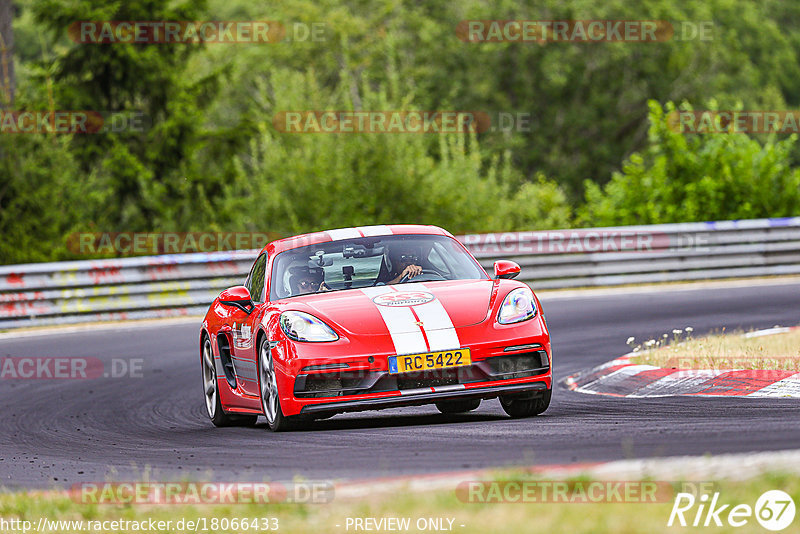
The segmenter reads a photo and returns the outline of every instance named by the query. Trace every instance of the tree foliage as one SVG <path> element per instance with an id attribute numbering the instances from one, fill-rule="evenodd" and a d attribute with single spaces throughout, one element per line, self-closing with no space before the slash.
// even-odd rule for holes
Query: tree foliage
<path id="1" fill-rule="evenodd" d="M 408 222 L 439 224 L 455 233 L 596 225 L 800 214 L 796 173 L 800 152 L 794 138 L 753 138 L 742 135 L 684 136 L 665 129 L 664 116 L 677 101 L 699 109 L 714 101 L 721 109 L 790 109 L 800 106 L 800 3 L 775 0 L 608 1 L 438 0 L 296 0 L 263 4 L 246 0 L 162 1 L 156 0 L 15 0 L 14 30 L 18 109 L 142 112 L 151 120 L 147 129 L 74 136 L 4 136 L 0 141 L 0 230 L 16 241 L 2 244 L 0 262 L 35 261 L 69 257 L 63 239 L 72 231 L 270 231 L 286 233 L 357 224 Z M 276 131 L 271 119 L 282 110 L 460 110 L 529 115 L 530 124 L 472 134 L 293 134 Z M 265 44 L 76 44 L 66 34 L 71 23 L 84 20 L 269 20 L 282 22 L 289 32 L 284 42 Z M 588 19 L 672 21 L 678 37 L 658 43 L 469 43 L 457 38 L 458 23 L 474 19 L 521 20 Z M 681 39 L 682 23 L 696 24 L 713 22 L 711 40 Z M 322 24 L 323 40 L 296 38 L 294 24 Z"/>
<path id="2" fill-rule="evenodd" d="M 584 222 L 593 225 L 646 224 L 788 216 L 800 213 L 800 168 L 789 166 L 790 156 L 797 140 L 797 135 L 778 141 L 772 137 L 762 143 L 742 133 L 715 133 L 686 135 L 677 131 L 670 122 L 669 114 L 677 109 L 671 101 L 664 108 L 656 102 L 650 101 L 649 148 L 641 153 L 635 153 L 623 163 L 622 172 L 616 172 L 609 183 L 602 188 L 593 182 L 586 182 L 586 202 L 581 215 Z M 682 109 L 691 110 L 686 104 Z"/>

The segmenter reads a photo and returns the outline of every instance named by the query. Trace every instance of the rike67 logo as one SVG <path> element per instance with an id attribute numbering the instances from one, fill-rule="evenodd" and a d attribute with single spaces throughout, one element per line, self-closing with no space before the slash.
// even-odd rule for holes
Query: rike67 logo
<path id="1" fill-rule="evenodd" d="M 792 524 L 796 511 L 794 502 L 791 496 L 780 490 L 770 490 L 760 495 L 753 508 L 748 504 L 738 504 L 734 506 L 729 503 L 721 504 L 719 492 L 715 492 L 710 498 L 706 492 L 698 497 L 690 493 L 677 493 L 675 501 L 667 524 L 668 528 L 674 525 L 700 527 L 716 526 L 721 527 L 726 523 L 732 527 L 737 528 L 746 525 L 754 518 L 764 528 L 771 531 L 782 531 Z"/>

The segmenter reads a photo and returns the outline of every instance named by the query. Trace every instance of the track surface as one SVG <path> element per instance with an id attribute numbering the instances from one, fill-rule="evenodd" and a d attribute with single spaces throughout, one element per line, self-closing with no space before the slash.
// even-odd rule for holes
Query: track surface
<path id="1" fill-rule="evenodd" d="M 214 428 L 206 418 L 202 399 L 198 349 L 198 323 L 151 327 L 122 327 L 118 329 L 0 340 L 0 356 L 92 356 L 103 360 L 143 358 L 143 378 L 99 378 L 91 380 L 0 380 L 0 487 L 62 487 L 79 481 L 140 480 L 148 473 L 151 480 L 184 479 L 235 481 L 285 480 L 300 475 L 310 479 L 346 478 L 351 479 L 521 464 L 557 464 L 692 454 L 741 452 L 797 448 L 800 441 L 800 403 L 791 399 L 667 398 L 643 400 L 602 397 L 571 392 L 558 384 L 550 409 L 541 417 L 514 421 L 506 418 L 497 400 L 485 401 L 476 412 L 458 416 L 441 416 L 433 406 L 342 415 L 315 424 L 312 431 L 272 434 L 262 422 L 255 428 Z M 627 336 L 644 339 L 691 325 L 697 335 L 713 329 L 759 328 L 800 323 L 800 284 L 686 290 L 676 287 L 650 293 L 542 299 L 553 338 L 556 380 L 625 353 Z"/>

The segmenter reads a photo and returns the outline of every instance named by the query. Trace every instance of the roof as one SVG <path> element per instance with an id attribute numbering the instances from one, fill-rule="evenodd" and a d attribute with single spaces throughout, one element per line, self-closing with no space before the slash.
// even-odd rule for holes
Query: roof
<path id="1" fill-rule="evenodd" d="M 290 237 L 274 241 L 266 245 L 262 251 L 267 251 L 270 255 L 275 254 L 298 247 L 353 238 L 392 235 L 416 234 L 453 236 L 449 232 L 439 227 L 430 225 L 414 225 L 403 224 L 399 225 L 387 225 L 365 226 L 327 230 Z"/>

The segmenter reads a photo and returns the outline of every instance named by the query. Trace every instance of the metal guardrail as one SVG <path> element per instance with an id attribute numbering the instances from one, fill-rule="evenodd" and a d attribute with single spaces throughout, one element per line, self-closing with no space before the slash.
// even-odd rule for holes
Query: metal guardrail
<path id="1" fill-rule="evenodd" d="M 786 218 L 654 225 L 538 232 L 523 232 L 459 237 L 486 268 L 496 259 L 509 259 L 522 265 L 521 279 L 540 289 L 602 286 L 743 277 L 800 274 L 800 217 Z"/>
<path id="2" fill-rule="evenodd" d="M 257 250 L 165 255 L 160 256 L 0 266 L 0 330 L 22 326 L 122 320 L 159 317 L 171 317 L 203 314 L 216 296 L 225 288 L 239 284 L 248 273 Z"/>
<path id="3" fill-rule="evenodd" d="M 565 230 L 465 235 L 458 237 L 490 272 L 494 259 L 514 260 L 522 266 L 521 280 L 529 283 L 536 289 L 563 288 L 759 276 L 800 274 L 800 217 L 789 218 Z M 241 283 L 248 272 L 257 250 L 167 255 L 148 257 L 0 266 L 0 330 L 24 326 L 194 315 L 201 315 L 222 289 Z"/>

